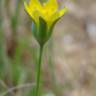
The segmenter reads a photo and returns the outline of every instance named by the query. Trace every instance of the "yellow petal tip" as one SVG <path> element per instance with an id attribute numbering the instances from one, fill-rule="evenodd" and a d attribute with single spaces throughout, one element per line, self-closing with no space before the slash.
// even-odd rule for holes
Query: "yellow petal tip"
<path id="1" fill-rule="evenodd" d="M 64 15 L 64 14 L 68 12 L 68 8 L 66 7 L 61 10 L 59 12 L 60 17 Z"/>

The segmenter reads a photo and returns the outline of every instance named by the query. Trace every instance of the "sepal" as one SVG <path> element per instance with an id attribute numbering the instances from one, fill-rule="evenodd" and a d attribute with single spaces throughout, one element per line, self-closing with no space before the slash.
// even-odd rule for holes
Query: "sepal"
<path id="1" fill-rule="evenodd" d="M 39 24 L 36 24 L 34 21 L 32 24 L 32 32 L 34 36 L 40 45 L 44 45 L 47 39 L 47 24 L 40 16 L 39 20 Z"/>

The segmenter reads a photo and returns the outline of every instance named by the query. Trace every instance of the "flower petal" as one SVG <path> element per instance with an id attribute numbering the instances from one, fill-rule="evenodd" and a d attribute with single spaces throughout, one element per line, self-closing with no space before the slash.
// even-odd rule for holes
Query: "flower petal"
<path id="1" fill-rule="evenodd" d="M 68 13 L 68 9 L 66 7 L 62 9 L 59 11 L 59 16 L 62 17 L 67 11 Z"/>
<path id="2" fill-rule="evenodd" d="M 61 9 L 62 10 L 55 12 L 52 16 L 51 14 L 51 18 L 50 16 L 48 22 L 47 20 L 49 28 L 51 25 L 52 27 L 52 24 L 58 20 L 67 12 L 68 12 L 68 9 L 66 8 L 65 8 Z"/>
<path id="3" fill-rule="evenodd" d="M 54 11 L 55 8 L 55 11 L 58 10 L 58 4 L 57 0 L 49 0 L 45 3 L 45 7 L 47 7 L 47 9 L 50 9 Z"/>
<path id="4" fill-rule="evenodd" d="M 24 6 L 27 13 L 33 18 L 32 13 L 32 9 L 31 11 L 29 5 L 25 2 L 24 1 Z"/>
<path id="5" fill-rule="evenodd" d="M 35 11 L 37 10 L 31 9 L 30 9 L 29 5 L 25 2 L 24 1 L 24 6 L 26 11 L 31 17 L 35 23 L 38 23 L 39 16 L 39 12 Z"/>
<path id="6" fill-rule="evenodd" d="M 29 5 L 31 9 L 35 9 L 42 10 L 42 6 L 39 0 L 30 0 L 30 1 Z"/>

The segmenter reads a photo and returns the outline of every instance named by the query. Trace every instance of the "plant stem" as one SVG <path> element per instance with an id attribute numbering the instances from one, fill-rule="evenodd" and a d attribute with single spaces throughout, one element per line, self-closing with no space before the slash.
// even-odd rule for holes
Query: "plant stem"
<path id="1" fill-rule="evenodd" d="M 39 96 L 39 92 L 40 84 L 41 70 L 42 60 L 43 50 L 43 46 L 40 46 L 39 61 L 38 62 L 37 68 L 36 72 L 37 70 L 37 74 L 36 77 L 37 75 L 36 80 L 37 80 L 36 83 L 36 92 L 35 96 Z"/>

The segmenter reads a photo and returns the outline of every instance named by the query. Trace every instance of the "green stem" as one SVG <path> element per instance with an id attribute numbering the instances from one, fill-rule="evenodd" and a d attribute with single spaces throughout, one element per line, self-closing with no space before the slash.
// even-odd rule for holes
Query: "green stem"
<path id="1" fill-rule="evenodd" d="M 36 83 L 36 92 L 35 96 L 39 96 L 39 92 L 40 84 L 41 70 L 42 60 L 43 50 L 43 46 L 40 46 L 40 48 L 39 61 L 37 67 L 37 71 L 36 69 L 37 73 L 36 77 L 37 75 L 36 80 L 37 80 Z"/>

